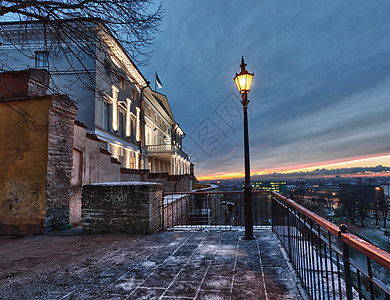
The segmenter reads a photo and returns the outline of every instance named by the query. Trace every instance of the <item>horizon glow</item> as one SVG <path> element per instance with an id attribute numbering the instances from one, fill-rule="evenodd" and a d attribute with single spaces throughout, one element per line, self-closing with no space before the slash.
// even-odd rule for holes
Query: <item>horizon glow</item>
<path id="1" fill-rule="evenodd" d="M 374 167 L 379 165 L 386 166 L 390 166 L 390 155 L 381 155 L 383 156 L 367 157 L 361 158 L 357 158 L 350 160 L 335 162 L 323 162 L 320 164 L 315 164 L 311 166 L 305 166 L 299 165 L 286 168 L 269 169 L 258 171 L 252 171 L 250 176 L 259 175 L 263 175 L 275 173 L 287 174 L 297 172 L 309 172 L 318 169 L 325 169 L 329 170 L 341 168 L 366 167 Z M 202 176 L 197 177 L 197 179 L 202 181 L 205 180 L 230 179 L 244 177 L 244 171 L 240 172 L 232 173 L 220 173 Z"/>

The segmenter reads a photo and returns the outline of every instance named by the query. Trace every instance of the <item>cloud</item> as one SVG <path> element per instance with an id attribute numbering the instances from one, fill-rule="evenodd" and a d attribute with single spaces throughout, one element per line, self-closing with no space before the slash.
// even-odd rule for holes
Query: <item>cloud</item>
<path id="1" fill-rule="evenodd" d="M 305 163 L 314 163 L 335 159 L 390 152 L 390 124 L 387 117 L 390 107 L 389 95 L 390 71 L 390 40 L 386 38 L 390 29 L 388 14 L 390 3 L 386 1 L 365 2 L 347 1 L 302 1 L 298 3 L 281 1 L 208 1 L 206 5 L 197 1 L 184 1 L 172 0 L 166 3 L 167 14 L 162 28 L 164 32 L 157 38 L 154 55 L 150 67 L 143 70 L 147 78 L 153 78 L 156 69 L 164 83 L 164 89 L 160 91 L 168 96 L 176 119 L 188 135 L 205 117 L 217 121 L 227 138 L 210 156 L 204 153 L 188 138 L 184 139 L 185 146 L 202 158 L 195 173 L 205 175 L 221 172 L 234 172 L 243 170 L 242 153 L 242 124 L 236 124 L 236 131 L 223 123 L 214 112 L 215 107 L 232 93 L 236 93 L 233 77 L 239 70 L 240 58 L 244 54 L 249 72 L 255 72 L 253 88 L 249 95 L 251 109 L 253 113 L 249 119 L 252 169 L 272 168 Z"/>

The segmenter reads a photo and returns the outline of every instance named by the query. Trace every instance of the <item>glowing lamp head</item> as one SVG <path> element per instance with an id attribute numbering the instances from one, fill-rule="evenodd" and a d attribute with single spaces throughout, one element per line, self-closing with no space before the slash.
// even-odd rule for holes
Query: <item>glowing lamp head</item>
<path id="1" fill-rule="evenodd" d="M 241 67 L 241 71 L 238 75 L 236 72 L 236 76 L 234 78 L 236 85 L 238 89 L 241 94 L 248 93 L 250 92 L 252 81 L 254 74 L 255 73 L 250 73 L 244 68 L 246 68 L 246 64 L 244 63 L 244 59 L 242 56 L 242 61 L 240 67 Z"/>

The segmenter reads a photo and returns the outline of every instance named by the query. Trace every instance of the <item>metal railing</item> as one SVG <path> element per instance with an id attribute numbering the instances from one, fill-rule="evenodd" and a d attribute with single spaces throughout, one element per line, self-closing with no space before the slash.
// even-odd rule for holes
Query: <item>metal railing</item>
<path id="1" fill-rule="evenodd" d="M 274 192 L 252 192 L 254 226 L 270 226 L 281 242 L 287 253 L 300 279 L 303 286 L 311 299 L 390 299 L 390 254 L 346 231 L 345 225 L 339 227 L 293 201 Z M 244 226 L 244 205 L 243 192 L 238 192 L 165 193 L 162 207 L 161 207 L 163 228 L 172 227 L 176 228 L 185 227 L 191 228 L 214 227 L 229 230 L 236 226 Z"/>
<path id="2" fill-rule="evenodd" d="M 243 192 L 194 192 L 190 193 L 166 193 L 164 197 L 162 213 L 163 227 L 184 227 L 188 228 L 195 227 L 205 227 L 230 228 L 236 226 L 244 226 L 244 219 Z M 253 218 L 255 226 L 271 226 L 271 196 L 263 193 L 253 193 Z"/>
<path id="3" fill-rule="evenodd" d="M 309 296 L 314 299 L 390 299 L 390 254 L 383 250 L 363 240 L 352 234 L 346 232 L 347 228 L 345 225 L 337 226 L 291 200 L 276 193 L 272 193 L 272 228 L 285 248 L 294 267 L 301 281 Z"/>

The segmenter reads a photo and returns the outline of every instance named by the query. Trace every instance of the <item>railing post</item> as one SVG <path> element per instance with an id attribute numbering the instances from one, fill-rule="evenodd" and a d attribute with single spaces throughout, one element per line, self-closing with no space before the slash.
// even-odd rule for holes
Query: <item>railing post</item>
<path id="1" fill-rule="evenodd" d="M 162 223 L 161 221 L 162 225 L 162 230 L 164 230 L 165 226 L 164 210 L 164 194 L 162 194 L 162 202 L 161 206 L 162 210 L 161 214 L 162 218 Z"/>
<path id="2" fill-rule="evenodd" d="M 271 227 L 273 232 L 275 232 L 274 229 L 275 224 L 274 219 L 276 214 L 275 209 L 275 201 L 273 196 L 271 194 Z"/>
<path id="3" fill-rule="evenodd" d="M 343 242 L 342 243 L 343 260 L 344 270 L 344 276 L 346 288 L 346 292 L 347 300 L 353 300 L 352 287 L 351 271 L 350 264 L 349 247 L 347 243 Z M 339 226 L 339 230 L 340 228 L 342 234 L 347 233 L 345 232 L 349 229 L 346 225 L 342 224 Z"/>
<path id="4" fill-rule="evenodd" d="M 291 244 L 291 240 L 290 242 L 291 238 L 290 227 L 289 209 L 289 205 L 290 204 L 286 203 L 286 215 L 287 221 L 288 237 L 288 241 L 289 257 L 290 262 L 292 259 Z"/>
<path id="5" fill-rule="evenodd" d="M 367 257 L 367 265 L 369 281 L 370 298 L 372 300 L 375 298 L 374 292 L 373 285 L 372 281 L 373 277 L 371 263 L 371 261 L 369 257 Z"/>

